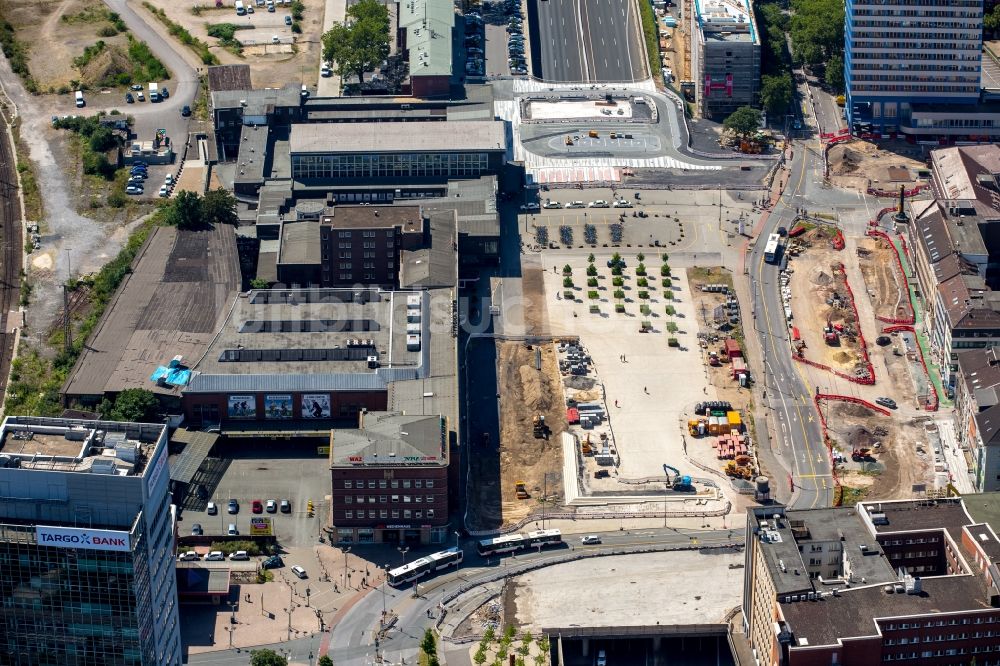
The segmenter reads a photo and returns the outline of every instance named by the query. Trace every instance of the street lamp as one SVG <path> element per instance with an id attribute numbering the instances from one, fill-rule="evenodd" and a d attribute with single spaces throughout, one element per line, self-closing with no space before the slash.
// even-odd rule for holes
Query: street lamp
<path id="1" fill-rule="evenodd" d="M 456 548 L 459 548 L 459 543 L 460 535 L 459 531 L 455 531 L 454 534 L 456 537 Z"/>
<path id="2" fill-rule="evenodd" d="M 343 586 L 346 592 L 347 588 L 347 581 L 348 573 L 347 575 L 348 565 L 348 556 L 350 552 L 351 548 L 346 546 L 343 547 L 344 557 L 344 571 Z"/>

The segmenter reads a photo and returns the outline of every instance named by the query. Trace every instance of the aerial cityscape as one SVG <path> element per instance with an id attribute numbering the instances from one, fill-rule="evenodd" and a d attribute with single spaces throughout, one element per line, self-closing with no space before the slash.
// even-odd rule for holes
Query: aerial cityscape
<path id="1" fill-rule="evenodd" d="M 0 0 L 0 563 L 0 666 L 441 666 L 877 666 L 898 661 L 939 666 L 1000 666 L 1000 0 Z"/>

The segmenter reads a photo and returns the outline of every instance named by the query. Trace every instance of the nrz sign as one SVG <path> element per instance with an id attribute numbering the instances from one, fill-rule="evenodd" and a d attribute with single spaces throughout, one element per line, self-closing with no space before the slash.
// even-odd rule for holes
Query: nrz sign
<path id="1" fill-rule="evenodd" d="M 52 547 L 118 551 L 130 551 L 128 532 L 117 531 L 60 527 L 36 526 L 36 538 L 39 545 Z"/>

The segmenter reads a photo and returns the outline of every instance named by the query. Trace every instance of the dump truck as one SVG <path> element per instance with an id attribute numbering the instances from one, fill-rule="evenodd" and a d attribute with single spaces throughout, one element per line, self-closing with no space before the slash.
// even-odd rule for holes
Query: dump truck
<path id="1" fill-rule="evenodd" d="M 545 421 L 545 415 L 536 415 L 533 419 L 532 426 L 533 424 L 533 434 L 536 439 L 548 439 L 551 431 Z"/>
<path id="2" fill-rule="evenodd" d="M 525 486 L 525 482 L 521 481 L 515 481 L 515 487 L 516 495 L 517 499 L 528 499 L 530 496 L 526 490 Z"/>

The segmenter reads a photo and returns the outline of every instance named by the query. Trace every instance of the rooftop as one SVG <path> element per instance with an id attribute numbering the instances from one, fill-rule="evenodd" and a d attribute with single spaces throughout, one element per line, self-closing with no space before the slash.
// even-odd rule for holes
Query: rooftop
<path id="1" fill-rule="evenodd" d="M 250 90 L 252 86 L 250 72 L 250 66 L 246 64 L 224 65 L 208 67 L 208 78 L 209 90 L 213 92 Z"/>
<path id="2" fill-rule="evenodd" d="M 0 428 L 0 466 L 28 470 L 99 474 L 118 476 L 143 476 L 147 464 L 167 426 L 161 424 L 149 424 L 26 417 L 7 417 Z"/>
<path id="3" fill-rule="evenodd" d="M 452 31 L 455 20 L 454 3 L 449 0 L 408 0 L 398 4 L 398 25 L 407 30 L 406 41 L 410 76 L 452 76 Z"/>
<path id="4" fill-rule="evenodd" d="M 281 225 L 280 248 L 276 260 L 276 264 L 319 265 L 321 256 L 320 239 L 320 227 L 315 221 L 288 222 Z M 260 250 L 263 251 L 263 244 Z"/>
<path id="5" fill-rule="evenodd" d="M 502 151 L 506 149 L 506 136 L 503 122 L 491 120 L 470 120 L 420 123 L 418 132 L 410 123 L 381 123 L 377 122 L 306 124 L 298 123 L 291 125 L 290 154 L 317 153 L 385 153 Z"/>
<path id="6" fill-rule="evenodd" d="M 423 233 L 423 218 L 420 207 L 416 205 L 338 205 L 329 209 L 329 213 L 321 218 L 322 224 L 335 228 L 380 228 L 401 227 L 404 233 Z"/>
<path id="7" fill-rule="evenodd" d="M 429 215 L 429 223 L 431 239 L 430 247 L 411 251 L 406 249 L 401 253 L 400 266 L 400 285 L 405 288 L 416 288 L 456 285 L 458 275 L 457 262 L 457 249 L 456 221 L 454 211 L 435 211 Z"/>
<path id="8" fill-rule="evenodd" d="M 873 526 L 877 534 L 947 529 L 972 523 L 960 499 L 945 499 L 943 500 L 916 500 L 873 502 L 866 502 L 858 505 L 858 511 L 870 515 L 874 513 L 882 514 L 885 518 Z"/>
<path id="9" fill-rule="evenodd" d="M 269 136 L 269 130 L 268 126 L 244 125 L 241 131 L 240 146 L 237 161 L 237 171 L 234 179 L 236 183 L 257 183 L 263 181 L 265 173 L 265 165 L 267 157 L 267 147 Z"/>
<path id="10" fill-rule="evenodd" d="M 977 399 L 977 404 L 980 409 L 992 406 L 1000 402 L 992 389 L 1000 385 L 1000 347 L 989 347 L 984 349 L 973 349 L 962 351 L 957 354 L 958 364 L 962 378 L 969 393 Z M 980 394 L 989 401 L 985 402 L 979 401 Z"/>
<path id="11" fill-rule="evenodd" d="M 401 464 L 413 465 L 420 464 L 443 466 L 448 464 L 448 442 L 441 415 L 409 415 L 387 412 L 371 412 L 362 415 L 359 429 L 338 429 L 333 432 L 331 457 L 333 466 L 381 466 Z"/>
<path id="12" fill-rule="evenodd" d="M 780 610 L 794 635 L 793 648 L 836 644 L 840 638 L 871 636 L 879 634 L 875 619 L 879 619 L 992 608 L 981 580 L 971 574 L 925 578 L 921 579 L 921 592 L 916 594 L 889 592 L 881 585 L 843 589 L 834 594 L 824 594 L 815 600 L 780 603 Z"/>
<path id="13" fill-rule="evenodd" d="M 234 109 L 244 107 L 247 114 L 252 109 L 254 113 L 260 112 L 271 113 L 277 107 L 299 107 L 302 103 L 300 83 L 290 83 L 281 88 L 275 88 L 228 90 L 212 91 L 211 95 L 213 108 L 217 110 L 224 109 Z"/>
<path id="14" fill-rule="evenodd" d="M 193 363 L 205 352 L 240 286 L 237 252 L 232 228 L 227 226 L 205 230 L 179 230 L 174 227 L 156 227 L 83 350 L 62 390 L 68 396 L 102 396 L 129 388 L 144 388 L 163 394 L 177 393 L 180 389 L 164 382 L 157 383 L 150 378 L 159 367 L 168 365 L 174 357 L 181 356 L 183 366 Z"/>
<path id="15" fill-rule="evenodd" d="M 754 25 L 753 16 L 748 0 L 695 0 L 695 7 L 698 23 L 703 39 L 711 38 L 711 33 L 728 33 L 736 39 L 742 33 L 750 38 L 756 44 L 759 39 Z"/>

